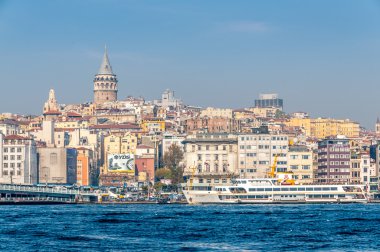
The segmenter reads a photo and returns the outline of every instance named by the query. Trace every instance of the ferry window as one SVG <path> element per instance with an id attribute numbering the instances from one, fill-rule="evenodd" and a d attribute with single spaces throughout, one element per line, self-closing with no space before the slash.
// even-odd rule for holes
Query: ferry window
<path id="1" fill-rule="evenodd" d="M 311 186 L 310 188 L 306 188 L 306 191 L 313 191 L 313 188 Z"/>
<path id="2" fill-rule="evenodd" d="M 223 191 L 227 191 L 226 188 L 223 188 Z"/>
<path id="3" fill-rule="evenodd" d="M 280 191 L 280 188 L 273 188 L 273 191 Z"/>
<path id="4" fill-rule="evenodd" d="M 320 188 L 316 187 L 315 189 L 314 187 L 314 191 L 322 191 L 322 188 Z"/>
<path id="5" fill-rule="evenodd" d="M 323 191 L 329 191 L 331 189 L 329 187 L 325 187 L 324 186 Z"/>
<path id="6" fill-rule="evenodd" d="M 227 179 L 222 179 L 222 183 L 227 183 Z"/>
<path id="7" fill-rule="evenodd" d="M 330 190 L 337 190 L 339 188 L 335 187 L 331 187 Z"/>
<path id="8" fill-rule="evenodd" d="M 203 179 L 199 179 L 199 183 L 204 183 L 204 180 Z"/>
<path id="9" fill-rule="evenodd" d="M 281 191 L 289 191 L 289 188 L 281 188 Z"/>
<path id="10" fill-rule="evenodd" d="M 214 179 L 215 184 L 216 183 L 219 183 L 219 179 Z"/>
<path id="11" fill-rule="evenodd" d="M 297 191 L 297 188 L 290 188 L 290 191 Z"/>
<path id="12" fill-rule="evenodd" d="M 299 190 L 297 191 L 305 191 L 305 188 L 301 187 L 297 189 Z"/>
<path id="13" fill-rule="evenodd" d="M 211 183 L 211 179 L 207 179 L 207 183 Z"/>
<path id="14" fill-rule="evenodd" d="M 265 188 L 265 191 L 272 191 L 272 188 Z"/>
<path id="15" fill-rule="evenodd" d="M 264 188 L 257 188 L 257 191 L 264 191 Z"/>
<path id="16" fill-rule="evenodd" d="M 256 191 L 256 188 L 249 188 L 249 191 Z"/>

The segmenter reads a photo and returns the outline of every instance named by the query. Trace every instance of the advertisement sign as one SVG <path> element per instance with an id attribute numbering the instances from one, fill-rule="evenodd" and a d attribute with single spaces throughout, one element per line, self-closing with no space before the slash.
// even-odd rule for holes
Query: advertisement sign
<path id="1" fill-rule="evenodd" d="M 134 155 L 132 154 L 108 154 L 108 172 L 125 173 L 135 173 L 135 162 Z"/>

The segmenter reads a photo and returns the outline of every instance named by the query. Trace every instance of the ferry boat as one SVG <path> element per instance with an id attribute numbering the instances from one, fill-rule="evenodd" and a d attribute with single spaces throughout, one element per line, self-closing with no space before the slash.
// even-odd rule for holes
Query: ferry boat
<path id="1" fill-rule="evenodd" d="M 308 185 L 299 185 L 279 183 L 278 179 L 274 178 L 264 178 L 262 179 L 237 179 L 233 180 L 228 184 L 219 185 L 203 184 L 185 184 L 182 189 L 188 203 L 191 204 L 208 204 L 231 203 L 253 204 L 300 203 L 367 203 L 368 201 L 363 185 L 338 184 Z"/>

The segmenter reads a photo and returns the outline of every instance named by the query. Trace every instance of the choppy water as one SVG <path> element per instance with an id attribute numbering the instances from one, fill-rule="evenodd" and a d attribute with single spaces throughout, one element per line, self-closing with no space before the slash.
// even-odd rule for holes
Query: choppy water
<path id="1" fill-rule="evenodd" d="M 371 251 L 380 250 L 380 205 L 360 205 L 221 205 L 194 206 L 182 205 L 66 205 L 44 206 L 0 206 L 0 249 L 10 251 L 202 251 L 236 251 L 251 250 L 255 251 L 270 250 L 294 251 L 317 250 Z"/>

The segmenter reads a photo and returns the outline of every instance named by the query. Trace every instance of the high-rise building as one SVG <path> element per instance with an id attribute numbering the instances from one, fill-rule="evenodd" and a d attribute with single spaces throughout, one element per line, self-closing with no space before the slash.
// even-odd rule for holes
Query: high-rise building
<path id="1" fill-rule="evenodd" d="M 318 142 L 318 168 L 316 176 L 316 180 L 321 183 L 338 183 L 349 182 L 350 178 L 350 145 L 348 139 L 340 139 L 326 139 Z"/>
<path id="2" fill-rule="evenodd" d="M 0 133 L 0 183 L 30 184 L 37 183 L 37 158 L 36 145 L 34 140 L 30 138 L 17 135 L 11 135 L 5 136 Z"/>
<path id="3" fill-rule="evenodd" d="M 268 175 L 276 157 L 276 172 L 283 172 L 287 171 L 288 136 L 284 135 L 271 135 L 266 127 L 261 127 L 263 128 L 253 130 L 251 134 L 238 135 L 238 166 L 241 177 L 250 178 L 259 178 L 268 177 Z"/>
<path id="4" fill-rule="evenodd" d="M 106 47 L 105 50 L 102 63 L 99 70 L 98 74 L 95 75 L 94 82 L 94 104 L 101 104 L 107 102 L 113 102 L 117 100 L 117 95 L 118 89 L 117 85 L 118 81 L 115 74 L 113 73 L 111 65 L 108 56 Z"/>
<path id="5" fill-rule="evenodd" d="M 282 111 L 283 109 L 283 99 L 279 99 L 278 96 L 278 94 L 260 94 L 259 99 L 255 99 L 255 107 L 262 108 L 276 108 Z"/>

